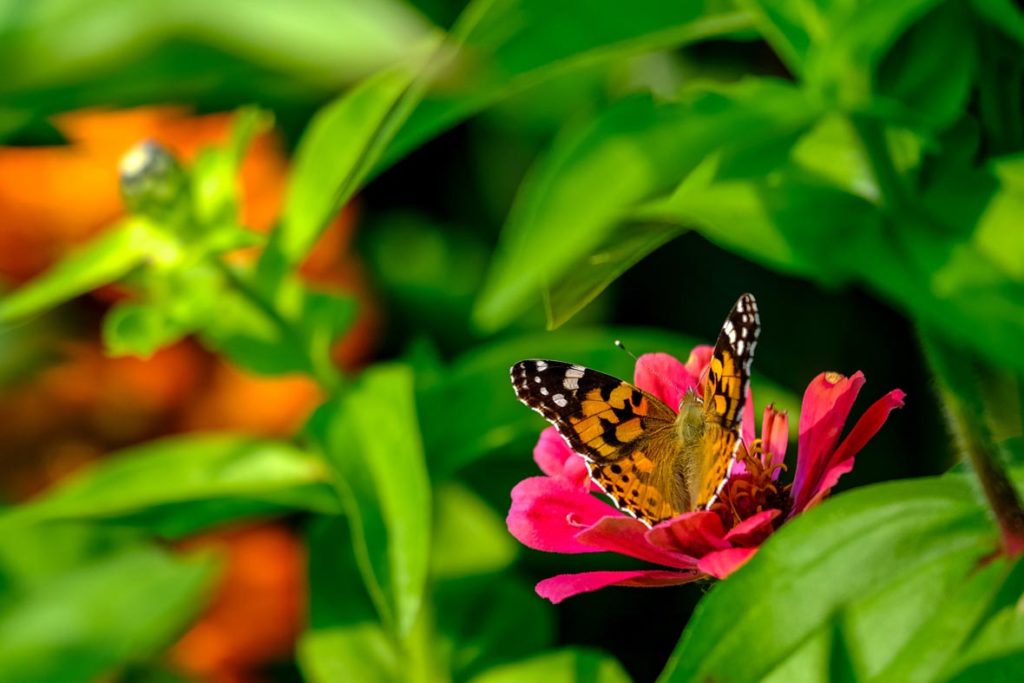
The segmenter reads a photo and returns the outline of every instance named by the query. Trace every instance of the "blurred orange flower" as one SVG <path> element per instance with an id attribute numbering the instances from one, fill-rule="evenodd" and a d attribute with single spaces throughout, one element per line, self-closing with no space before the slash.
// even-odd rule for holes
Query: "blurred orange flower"
<path id="1" fill-rule="evenodd" d="M 170 433 L 198 430 L 233 430 L 268 436 L 289 436 L 295 432 L 322 397 L 313 380 L 300 376 L 270 378 L 248 375 L 189 340 L 158 351 L 150 359 L 106 358 L 96 340 L 96 319 L 91 306 L 80 306 L 89 341 L 59 344 L 56 362 L 0 396 L 1 496 L 22 500 L 109 450 Z M 154 139 L 170 149 L 186 164 L 205 146 L 227 143 L 232 121 L 230 113 L 192 116 L 179 107 L 151 107 L 117 111 L 84 110 L 59 116 L 53 121 L 69 142 L 64 146 L 25 148 L 0 147 L 0 278 L 14 285 L 38 275 L 72 249 L 95 236 L 122 215 L 117 172 L 119 158 L 139 140 Z M 305 600 L 303 548 L 290 532 L 280 525 L 265 525 L 242 530 L 218 532 L 190 542 L 186 547 L 215 546 L 226 552 L 226 571 L 208 612 L 186 635 L 171 654 L 175 664 L 184 674 L 220 683 L 252 681 L 260 664 L 288 654 L 301 627 Z M 329 227 L 302 268 L 302 275 L 318 288 L 351 293 L 360 305 L 355 325 L 334 348 L 335 361 L 348 368 L 369 357 L 380 320 L 360 261 L 350 250 L 355 211 L 347 206 Z M 280 138 L 270 130 L 254 138 L 242 165 L 239 187 L 243 225 L 266 233 L 281 214 L 288 165 Z M 108 287 L 93 298 L 101 304 L 117 292 Z"/>
<path id="2" fill-rule="evenodd" d="M 202 619 L 188 631 L 171 652 L 171 662 L 182 672 L 203 681 L 214 683 L 238 683 L 256 680 L 254 670 L 264 663 L 284 658 L 292 651 L 304 618 L 305 592 L 305 558 L 302 546 L 292 533 L 280 525 L 263 525 L 212 533 L 192 540 L 182 545 L 185 550 L 216 549 L 222 553 L 224 564 L 217 593 Z"/>

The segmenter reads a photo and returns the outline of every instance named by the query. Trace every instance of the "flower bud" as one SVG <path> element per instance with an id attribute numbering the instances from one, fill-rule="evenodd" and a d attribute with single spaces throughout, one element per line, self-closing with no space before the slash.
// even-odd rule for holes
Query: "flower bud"
<path id="1" fill-rule="evenodd" d="M 188 208 L 187 193 L 187 176 L 175 156 L 158 142 L 147 140 L 134 146 L 121 159 L 119 166 L 121 194 L 126 207 L 132 212 L 157 219 L 166 219 L 177 212 Z"/>

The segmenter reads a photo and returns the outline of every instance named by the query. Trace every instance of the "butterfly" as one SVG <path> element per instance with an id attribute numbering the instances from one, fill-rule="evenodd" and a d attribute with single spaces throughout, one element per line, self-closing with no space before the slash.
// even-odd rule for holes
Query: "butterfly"
<path id="1" fill-rule="evenodd" d="M 683 397 L 677 411 L 653 395 L 615 377 L 574 364 L 550 360 L 523 360 L 511 367 L 511 378 L 518 399 L 552 423 L 574 452 L 585 458 L 591 478 L 619 508 L 649 526 L 687 511 L 713 507 L 730 476 L 742 445 L 740 422 L 749 382 L 750 368 L 760 329 L 760 321 L 756 301 L 750 293 L 741 295 L 722 324 L 700 395 L 691 388 Z"/>

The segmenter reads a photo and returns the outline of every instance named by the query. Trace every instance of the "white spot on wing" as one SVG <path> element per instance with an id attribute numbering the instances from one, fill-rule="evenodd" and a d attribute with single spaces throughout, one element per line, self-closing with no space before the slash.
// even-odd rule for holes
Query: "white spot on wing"
<path id="1" fill-rule="evenodd" d="M 545 396 L 549 395 L 549 390 L 545 387 L 541 387 L 540 390 L 541 395 Z"/>
<path id="2" fill-rule="evenodd" d="M 548 365 L 545 361 L 541 360 L 542 361 L 537 361 L 535 366 L 537 371 L 543 371 L 547 369 Z"/>
<path id="3" fill-rule="evenodd" d="M 565 407 L 568 402 L 563 395 L 559 393 L 552 396 L 552 401 L 560 407 Z"/>
<path id="4" fill-rule="evenodd" d="M 578 378 L 568 376 L 564 379 L 563 384 L 564 388 L 568 390 L 574 391 L 578 389 Z"/>

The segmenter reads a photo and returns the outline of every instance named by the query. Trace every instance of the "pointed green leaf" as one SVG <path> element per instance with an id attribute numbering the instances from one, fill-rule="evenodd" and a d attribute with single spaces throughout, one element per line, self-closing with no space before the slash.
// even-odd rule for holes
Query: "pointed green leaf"
<path id="1" fill-rule="evenodd" d="M 357 384 L 318 412 L 311 421 L 310 431 L 320 444 L 337 475 L 336 479 L 353 532 L 357 558 L 368 590 L 386 624 L 401 636 L 407 635 L 417 620 L 426 586 L 431 538 L 431 498 L 413 393 L 413 375 L 408 368 L 399 365 L 375 366 L 365 373 Z"/>
<path id="2" fill-rule="evenodd" d="M 156 261 L 173 260 L 177 258 L 177 246 L 161 235 L 144 220 L 129 219 L 110 229 L 92 242 L 71 253 L 46 272 L 14 292 L 0 299 L 0 322 L 8 322 L 43 312 L 63 302 L 119 279 L 147 260 Z"/>

